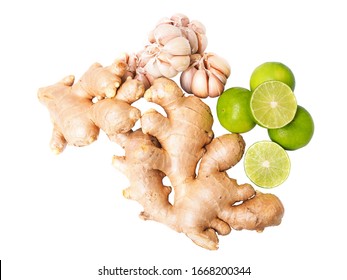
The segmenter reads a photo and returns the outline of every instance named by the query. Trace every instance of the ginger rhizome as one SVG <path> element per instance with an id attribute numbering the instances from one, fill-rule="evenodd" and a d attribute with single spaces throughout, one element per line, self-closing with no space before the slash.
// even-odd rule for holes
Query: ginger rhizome
<path id="1" fill-rule="evenodd" d="M 239 134 L 228 134 L 214 138 L 212 129 L 213 119 L 209 106 L 196 96 L 185 96 L 182 90 L 173 80 L 166 78 L 155 79 L 152 86 L 147 91 L 140 81 L 129 77 L 118 85 L 113 79 L 102 76 L 101 72 L 108 77 L 110 69 L 99 66 L 90 68 L 78 83 L 73 84 L 73 77 L 69 76 L 56 84 L 39 90 L 39 99 L 49 108 L 54 126 L 51 148 L 56 152 L 61 152 L 67 143 L 77 146 L 87 145 L 96 138 L 101 128 L 111 139 L 125 149 L 125 156 L 113 156 L 113 165 L 128 177 L 130 185 L 123 192 L 125 197 L 139 202 L 144 209 L 140 216 L 146 220 L 150 219 L 165 224 L 178 232 L 184 233 L 199 246 L 213 250 L 218 248 L 218 235 L 226 235 L 233 229 L 239 230 L 244 229 L 261 231 L 266 227 L 280 224 L 284 211 L 283 205 L 275 195 L 256 192 L 250 184 L 239 184 L 227 175 L 227 170 L 241 160 L 246 145 Z M 142 114 L 131 104 L 143 96 L 146 100 L 157 104 L 165 110 L 167 117 L 152 109 Z M 102 77 L 103 81 L 102 85 L 112 85 L 112 94 L 106 96 L 107 88 L 98 86 L 97 79 Z M 141 120 L 141 129 L 131 130 L 137 120 Z M 165 186 L 162 181 L 166 175 L 173 186 Z M 169 195 L 174 188 L 174 203 L 169 203 Z M 119 81 L 122 78 L 114 74 Z"/>
<path id="2" fill-rule="evenodd" d="M 71 75 L 64 78 L 55 84 L 47 87 L 40 88 L 38 92 L 38 98 L 49 110 L 53 124 L 53 131 L 50 146 L 53 152 L 60 154 L 68 144 L 75 146 L 84 146 L 89 144 L 96 140 L 101 128 L 109 136 L 119 133 L 123 133 L 129 131 L 134 125 L 141 115 L 140 111 L 136 108 L 130 105 L 143 96 L 145 89 L 143 84 L 139 80 L 128 78 L 122 85 L 122 78 L 127 68 L 127 64 L 122 59 L 117 59 L 113 64 L 107 67 L 103 67 L 98 63 L 93 64 L 77 83 L 74 83 L 75 77 Z"/>
<path id="3" fill-rule="evenodd" d="M 230 178 L 226 171 L 241 159 L 246 145 L 239 134 L 228 134 L 213 139 L 212 124 L 213 120 L 209 107 L 198 98 L 193 96 L 185 97 L 182 91 L 174 81 L 164 78 L 158 78 L 154 83 L 144 94 L 146 99 L 163 107 L 168 117 L 166 117 L 153 110 L 144 113 L 141 119 L 142 130 L 120 135 L 115 139 L 125 150 L 125 156 L 114 156 L 112 164 L 129 178 L 130 186 L 123 191 L 125 197 L 139 202 L 144 209 L 140 216 L 146 220 L 153 220 L 167 225 L 178 232 L 184 233 L 198 245 L 204 248 L 213 250 L 218 248 L 218 239 L 217 234 L 224 235 L 229 234 L 232 228 L 238 230 L 244 229 L 261 231 L 266 227 L 280 224 L 284 211 L 283 205 L 277 197 L 271 194 L 265 194 L 255 191 L 251 185 L 247 184 L 238 185 L 236 180 Z M 174 191 L 174 204 L 169 203 L 168 198 L 172 187 Z M 163 179 L 166 175 L 173 186 L 163 186 Z M 196 175 L 196 169 L 200 161 L 200 165 Z"/>
<path id="4" fill-rule="evenodd" d="M 266 227 L 280 225 L 284 212 L 283 204 L 275 195 L 258 192 L 249 184 L 238 184 L 236 180 L 229 177 L 228 170 L 240 161 L 244 153 L 245 143 L 240 134 L 228 134 L 216 137 L 212 131 L 213 117 L 209 106 L 199 98 L 218 96 L 223 89 L 230 72 L 229 64 L 222 58 L 212 53 L 204 53 L 207 43 L 204 25 L 199 22 L 190 20 L 183 15 L 177 14 L 169 18 L 162 19 L 148 37 L 151 44 L 135 55 L 126 54 L 115 60 L 111 65 L 104 67 L 98 63 L 92 65 L 76 83 L 73 75 L 68 76 L 50 86 L 39 88 L 38 98 L 48 109 L 53 125 L 53 130 L 50 146 L 54 153 L 60 154 L 67 145 L 76 146 L 84 146 L 93 143 L 98 137 L 101 130 L 112 140 L 124 148 L 125 154 L 121 156 L 113 156 L 113 166 L 126 175 L 130 185 L 122 191 L 125 197 L 136 201 L 144 207 L 140 215 L 145 220 L 153 220 L 164 224 L 176 231 L 185 234 L 200 247 L 213 250 L 218 248 L 218 235 L 228 235 L 232 229 L 239 230 L 246 229 L 261 232 Z M 143 113 L 134 105 L 141 97 L 160 106 L 165 110 L 165 116 L 153 109 Z M 180 79 L 181 87 L 172 79 L 179 72 L 183 72 Z M 171 186 L 164 185 L 165 177 L 169 179 Z M 169 194 L 174 191 L 172 203 L 169 200 Z M 194 95 L 186 96 L 183 90 Z M 135 124 L 140 124 L 140 128 L 134 129 Z"/>

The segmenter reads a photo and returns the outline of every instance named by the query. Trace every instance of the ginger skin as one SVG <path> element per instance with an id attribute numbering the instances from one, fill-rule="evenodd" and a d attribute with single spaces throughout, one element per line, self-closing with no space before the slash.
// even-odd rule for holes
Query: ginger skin
<path id="1" fill-rule="evenodd" d="M 284 211 L 283 205 L 277 197 L 271 194 L 263 194 L 255 191 L 251 185 L 247 184 L 238 185 L 236 181 L 228 176 L 226 171 L 233 166 L 241 159 L 244 152 L 245 144 L 241 136 L 237 134 L 229 134 L 213 139 L 212 124 L 213 120 L 209 107 L 198 98 L 194 96 L 185 97 L 181 90 L 174 81 L 164 78 L 155 79 L 153 84 L 145 93 L 145 98 L 162 106 L 166 112 L 167 118 L 153 110 L 143 114 L 141 121 L 143 133 L 140 129 L 114 138 L 116 142 L 120 143 L 125 150 L 125 156 L 120 157 L 114 156 L 112 164 L 129 178 L 130 186 L 122 192 L 125 197 L 139 202 L 144 209 L 140 216 L 145 220 L 149 219 L 165 224 L 178 232 L 184 233 L 196 244 L 207 249 L 214 250 L 218 248 L 218 239 L 217 234 L 224 235 L 229 234 L 232 228 L 239 230 L 244 229 L 262 231 L 266 227 L 280 224 Z M 168 198 L 172 188 L 163 185 L 162 181 L 165 175 L 170 179 L 174 192 L 174 204 L 169 203 Z M 201 160 L 197 175 L 196 173 L 197 164 Z"/>
<path id="2" fill-rule="evenodd" d="M 125 156 L 113 156 L 113 165 L 128 177 L 130 185 L 122 192 L 125 197 L 139 202 L 144 207 L 140 217 L 146 220 L 152 220 L 165 224 L 176 231 L 184 233 L 196 244 L 207 249 L 214 250 L 218 248 L 218 235 L 230 234 L 232 228 L 238 230 L 244 229 L 261 231 L 266 227 L 280 224 L 284 211 L 283 205 L 275 195 L 256 192 L 250 184 L 239 184 L 227 175 L 227 170 L 239 162 L 244 152 L 245 144 L 241 136 L 237 134 L 229 134 L 215 138 L 212 130 L 213 118 L 210 109 L 200 98 L 193 96 L 186 97 L 183 92 L 174 81 L 167 78 L 157 78 L 147 91 L 143 83 L 130 77 L 124 79 L 125 67 L 121 59 L 108 67 L 103 67 L 99 64 L 94 64 L 74 85 L 74 76 L 68 76 L 54 85 L 39 89 L 38 94 L 39 100 L 48 108 L 54 125 L 51 146 L 52 150 L 56 153 L 62 152 L 66 145 L 85 146 L 97 139 L 100 129 L 104 131 L 112 141 L 116 142 L 124 148 Z M 143 96 L 149 101 L 159 105 L 166 111 L 166 117 L 152 109 L 141 115 L 140 110 L 130 105 Z M 134 123 L 141 118 L 141 128 L 133 132 Z M 173 186 L 165 186 L 162 181 L 166 175 Z M 168 197 L 174 188 L 174 203 L 170 204 Z"/>
<path id="3" fill-rule="evenodd" d="M 212 130 L 213 118 L 210 108 L 198 97 L 217 96 L 222 92 L 230 71 L 229 66 L 224 60 L 211 53 L 204 53 L 207 43 L 205 28 L 199 21 L 190 22 L 188 18 L 180 13 L 160 21 L 149 37 L 150 44 L 134 55 L 124 54 L 108 66 L 104 67 L 98 63 L 93 64 L 76 83 L 73 75 L 68 76 L 56 83 L 38 90 L 38 98 L 48 109 L 53 125 L 53 130 L 50 145 L 53 152 L 57 154 L 62 153 L 67 145 L 84 146 L 91 144 L 97 139 L 100 131 L 104 131 L 111 141 L 118 143 L 125 151 L 125 155 L 113 157 L 113 166 L 126 175 L 129 181 L 129 186 L 123 190 L 124 197 L 139 202 L 143 208 L 140 217 L 145 220 L 153 220 L 166 225 L 179 233 L 183 233 L 199 246 L 211 250 L 218 250 L 219 242 L 218 235 L 228 235 L 232 229 L 239 230 L 245 229 L 260 232 L 266 227 L 280 225 L 284 212 L 283 204 L 275 195 L 258 192 L 249 184 L 238 184 L 236 180 L 229 177 L 228 170 L 240 161 L 245 149 L 245 143 L 240 134 L 227 134 L 215 138 Z M 158 104 L 164 109 L 166 117 L 153 109 L 143 113 L 131 104 L 143 97 L 148 101 Z M 182 90 L 174 81 L 164 77 L 172 77 L 182 71 L 181 82 L 186 91 L 196 95 L 185 96 Z M 141 128 L 133 130 L 135 123 L 141 120 Z M 169 178 L 171 186 L 164 185 L 163 180 Z M 174 190 L 173 202 L 169 202 L 169 195 Z M 196 61 L 202 67 L 196 67 Z"/>
<path id="4" fill-rule="evenodd" d="M 73 75 L 67 76 L 56 84 L 38 89 L 38 99 L 48 108 L 53 124 L 53 131 L 50 146 L 53 152 L 57 154 L 61 153 L 65 148 L 67 144 L 75 146 L 85 146 L 90 144 L 96 140 L 99 134 L 100 129 L 104 130 L 109 136 L 119 133 L 127 132 L 132 128 L 141 115 L 140 111 L 136 108 L 131 106 L 132 103 L 142 97 L 145 89 L 142 83 L 137 80 L 129 78 L 122 84 L 122 77 L 126 71 L 128 65 L 121 59 L 117 59 L 113 64 L 107 67 L 103 67 L 98 63 L 93 64 L 77 83 L 73 83 L 75 79 Z"/>

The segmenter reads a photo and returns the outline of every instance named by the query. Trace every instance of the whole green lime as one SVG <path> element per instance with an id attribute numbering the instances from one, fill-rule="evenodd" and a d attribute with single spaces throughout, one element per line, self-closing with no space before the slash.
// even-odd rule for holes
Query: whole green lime
<path id="1" fill-rule="evenodd" d="M 288 150 L 296 150 L 305 146 L 309 143 L 313 136 L 314 132 L 314 122 L 312 117 L 308 111 L 302 106 L 298 106 L 296 113 L 293 120 L 288 124 L 282 128 L 274 129 L 268 129 L 268 133 L 271 140 L 277 143 L 285 149 Z"/>
<path id="2" fill-rule="evenodd" d="M 259 85 L 264 82 L 273 80 L 282 82 L 286 84 L 294 91 L 295 85 L 295 78 L 293 73 L 289 67 L 284 64 L 280 62 L 265 62 L 254 69 L 251 75 L 250 82 L 250 87 L 252 91 Z"/>
<path id="3" fill-rule="evenodd" d="M 247 89 L 240 87 L 232 87 L 223 92 L 219 97 L 217 103 L 217 116 L 219 121 L 224 128 L 231 132 L 236 133 L 244 133 L 250 131 L 256 124 L 253 118 L 250 108 L 250 100 L 253 93 Z"/>

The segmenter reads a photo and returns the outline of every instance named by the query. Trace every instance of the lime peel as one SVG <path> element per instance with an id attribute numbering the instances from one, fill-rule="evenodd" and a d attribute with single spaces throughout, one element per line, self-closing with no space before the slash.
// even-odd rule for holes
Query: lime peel
<path id="1" fill-rule="evenodd" d="M 312 117 L 308 111 L 302 106 L 298 105 L 295 117 L 290 123 L 285 126 L 281 128 L 275 129 L 268 129 L 268 134 L 271 140 L 275 142 L 287 150 L 296 150 L 301 148 L 307 145 L 311 140 L 313 136 L 314 132 L 314 122 Z"/>

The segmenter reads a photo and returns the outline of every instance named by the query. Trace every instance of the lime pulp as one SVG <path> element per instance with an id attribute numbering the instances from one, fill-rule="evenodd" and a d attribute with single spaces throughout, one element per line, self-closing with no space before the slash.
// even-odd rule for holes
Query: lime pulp
<path id="1" fill-rule="evenodd" d="M 265 188 L 273 188 L 278 186 L 284 182 L 288 178 L 290 171 L 290 160 L 288 155 L 286 151 L 279 145 L 271 141 L 258 141 L 248 148 L 245 154 L 244 160 L 244 164 L 245 172 L 249 179 L 255 184 L 260 187 Z"/>
<path id="2" fill-rule="evenodd" d="M 251 111 L 256 122 L 263 127 L 271 129 L 283 127 L 293 120 L 297 109 L 297 102 L 294 94 L 290 87 L 284 83 L 279 81 L 268 81 L 259 85 L 254 91 L 252 95 L 250 103 Z"/>

